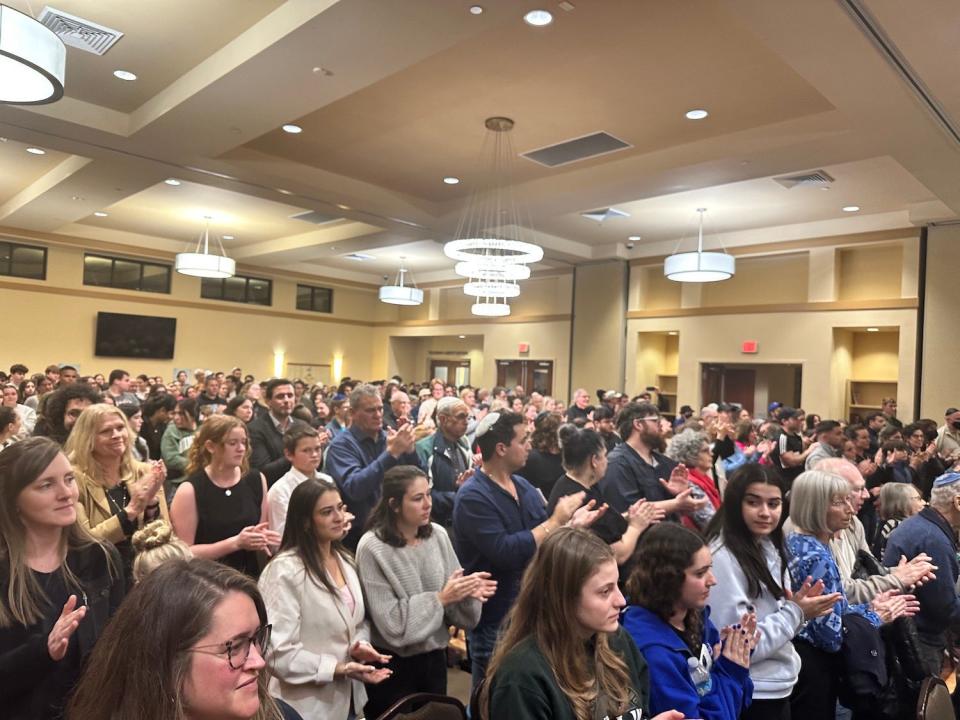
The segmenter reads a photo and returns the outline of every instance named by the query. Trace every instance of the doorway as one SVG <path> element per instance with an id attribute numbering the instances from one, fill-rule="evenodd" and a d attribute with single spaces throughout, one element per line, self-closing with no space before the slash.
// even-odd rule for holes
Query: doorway
<path id="1" fill-rule="evenodd" d="M 497 360 L 497 385 L 509 390 L 519 385 L 523 388 L 525 393 L 537 392 L 543 395 L 552 395 L 553 361 L 541 360 Z"/>
<path id="2" fill-rule="evenodd" d="M 747 409 L 752 415 L 766 416 L 769 403 L 775 401 L 788 406 L 799 407 L 802 389 L 802 364 L 751 364 L 729 363 L 701 363 L 701 387 L 703 403 L 720 402 L 735 404 Z"/>
<path id="3" fill-rule="evenodd" d="M 452 384 L 459 388 L 470 384 L 470 360 L 431 360 L 430 367 L 430 377 L 439 379 L 445 384 Z"/>

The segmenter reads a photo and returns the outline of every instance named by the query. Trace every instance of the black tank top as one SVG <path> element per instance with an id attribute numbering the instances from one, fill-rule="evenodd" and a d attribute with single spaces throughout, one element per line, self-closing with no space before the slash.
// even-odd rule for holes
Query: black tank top
<path id="1" fill-rule="evenodd" d="M 203 469 L 187 478 L 195 493 L 198 520 L 194 544 L 206 544 L 215 543 L 237 535 L 243 528 L 260 523 L 263 494 L 261 476 L 259 470 L 251 470 L 241 477 L 240 481 L 230 488 L 217 487 Z M 259 570 L 256 551 L 239 550 L 219 558 L 220 562 L 236 569 L 254 578 L 258 578 Z"/>

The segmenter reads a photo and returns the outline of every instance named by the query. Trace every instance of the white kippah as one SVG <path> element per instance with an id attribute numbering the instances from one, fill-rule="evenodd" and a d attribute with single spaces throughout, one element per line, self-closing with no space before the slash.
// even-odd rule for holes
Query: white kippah
<path id="1" fill-rule="evenodd" d="M 458 397 L 442 397 L 437 404 L 437 412 L 443 414 L 448 414 L 454 406 L 461 404 L 463 401 Z"/>
<path id="2" fill-rule="evenodd" d="M 491 412 L 486 415 L 478 424 L 475 434 L 475 438 L 479 439 L 481 437 L 498 421 L 501 416 L 499 412 Z"/>

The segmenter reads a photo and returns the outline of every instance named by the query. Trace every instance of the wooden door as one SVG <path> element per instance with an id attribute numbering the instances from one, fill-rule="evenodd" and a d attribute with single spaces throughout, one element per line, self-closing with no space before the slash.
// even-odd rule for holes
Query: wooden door
<path id="1" fill-rule="evenodd" d="M 553 361 L 528 361 L 530 369 L 528 384 L 525 386 L 528 394 L 531 392 L 537 392 L 545 396 L 552 395 L 552 385 L 553 365 Z"/>
<path id="2" fill-rule="evenodd" d="M 452 384 L 459 388 L 470 384 L 470 362 L 467 360 L 431 360 L 430 371 L 430 377 L 439 379 L 446 384 Z"/>
<path id="3" fill-rule="evenodd" d="M 748 410 L 752 415 L 754 410 L 755 376 L 755 369 L 742 369 L 726 368 L 723 373 L 723 384 L 722 397 L 724 402 L 738 405 Z"/>
<path id="4" fill-rule="evenodd" d="M 553 361 L 541 360 L 497 360 L 497 385 L 511 391 L 518 385 L 522 386 L 527 395 L 535 391 L 543 395 L 548 395 L 552 393 Z"/>
<path id="5" fill-rule="evenodd" d="M 704 364 L 702 368 L 702 400 L 703 406 L 712 402 L 718 402 L 722 401 L 723 393 L 723 367 L 719 365 Z"/>

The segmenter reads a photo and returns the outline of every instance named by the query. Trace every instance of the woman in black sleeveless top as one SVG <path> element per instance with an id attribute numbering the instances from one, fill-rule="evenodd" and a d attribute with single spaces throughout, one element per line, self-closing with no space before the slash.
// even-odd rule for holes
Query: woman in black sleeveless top
<path id="1" fill-rule="evenodd" d="M 190 545 L 195 556 L 217 560 L 255 578 L 259 575 L 258 552 L 270 553 L 279 543 L 279 534 L 269 530 L 266 480 L 258 470 L 248 470 L 249 444 L 244 423 L 236 417 L 215 414 L 202 424 L 191 449 L 188 476 L 176 493 L 170 512 L 172 524 L 177 535 Z"/>

